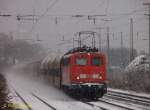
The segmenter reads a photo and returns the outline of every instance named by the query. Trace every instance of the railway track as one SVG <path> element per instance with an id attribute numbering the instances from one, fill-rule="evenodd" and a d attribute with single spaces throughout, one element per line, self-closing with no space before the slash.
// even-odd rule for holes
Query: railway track
<path id="1" fill-rule="evenodd" d="M 32 96 L 38 100 L 38 101 L 42 103 L 46 106 L 49 107 L 50 110 L 60 110 L 56 108 L 52 105 L 46 101 L 45 100 L 34 93 L 30 93 L 31 95 Z M 32 109 L 35 107 L 31 108 L 32 107 L 28 105 L 30 104 L 23 98 L 19 92 L 16 92 L 18 91 L 13 88 L 14 91 L 18 98 L 20 98 L 23 103 L 27 108 L 27 110 L 34 110 L 36 109 Z M 95 107 L 100 109 L 101 110 L 110 110 L 103 107 L 99 106 L 86 102 L 81 102 L 87 105 L 92 107 L 93 109 L 91 110 L 95 110 Z M 75 107 L 74 106 L 74 108 L 75 108 Z"/>
<path id="2" fill-rule="evenodd" d="M 33 96 L 48 106 L 53 110 L 57 110 L 57 109 L 48 103 L 38 96 L 33 93 L 31 93 L 32 95 Z M 110 110 L 103 107 L 96 105 L 93 104 L 88 102 L 83 102 L 83 101 L 81 102 L 92 107 L 92 108 L 96 108 L 95 107 L 100 109 L 101 110 Z"/>
<path id="3" fill-rule="evenodd" d="M 131 108 L 130 107 L 127 107 L 127 105 L 122 105 L 122 104 L 116 104 L 110 101 L 108 102 L 109 101 L 103 100 L 103 99 L 99 99 L 98 101 L 95 102 L 82 102 L 94 107 L 100 108 L 101 110 L 114 110 L 114 109 L 119 109 L 119 110 L 137 110 L 135 108 L 132 108 L 132 107 Z M 102 103 L 105 104 L 105 106 L 107 105 L 107 107 L 99 106 Z M 113 108 L 108 107 L 108 106 L 113 106 Z M 108 108 L 107 107 L 108 107 Z M 115 108 L 114 108 L 115 107 Z"/>
<path id="4" fill-rule="evenodd" d="M 136 109 L 131 107 L 131 108 L 126 105 L 124 105 L 117 103 L 117 104 L 111 101 L 109 101 L 105 99 L 100 99 L 96 102 L 90 102 L 80 101 L 83 103 L 92 107 L 93 109 L 94 110 L 94 108 L 97 108 L 101 110 L 112 110 L 110 109 L 109 109 L 106 107 L 101 106 L 97 103 L 103 103 L 108 105 L 109 106 L 110 105 L 121 109 L 122 110 L 122 109 L 125 110 L 136 110 Z M 52 105 L 47 102 L 40 97 L 33 93 L 30 94 L 45 105 L 49 107 L 50 109 L 51 110 L 59 110 L 56 108 Z M 32 110 L 34 109 L 29 106 L 29 105 L 21 95 L 15 90 L 16 95 L 21 99 L 23 103 L 27 106 L 28 110 Z M 150 109 L 144 109 L 146 110 L 150 110 Z"/>
<path id="5" fill-rule="evenodd" d="M 136 110 L 132 108 L 131 108 L 118 104 L 117 104 L 110 102 L 100 99 L 97 101 L 101 102 L 106 103 L 106 104 L 118 107 L 122 109 L 131 110 Z"/>
<path id="6" fill-rule="evenodd" d="M 48 103 L 38 96 L 33 93 L 31 93 L 32 95 L 33 96 L 43 103 L 44 104 L 46 105 L 53 110 L 57 110 L 57 109 Z"/>
<path id="7" fill-rule="evenodd" d="M 112 94 L 108 94 L 104 97 L 106 97 L 118 100 L 129 102 L 136 104 L 138 104 L 146 106 L 150 106 L 150 103 L 148 101 L 144 101 L 139 99 L 135 99 L 131 97 L 125 96 L 121 96 Z"/>
<path id="8" fill-rule="evenodd" d="M 104 98 L 106 99 L 101 99 L 97 102 L 101 103 L 105 103 L 109 105 L 111 105 L 115 107 L 120 108 L 122 110 L 122 109 L 127 110 L 150 110 L 150 109 L 143 107 L 140 106 L 140 107 L 136 105 L 134 105 L 130 103 L 124 103 L 123 101 L 123 103 L 117 100 L 118 101 L 108 99 Z"/>
<path id="9" fill-rule="evenodd" d="M 141 110 L 150 110 L 150 98 L 148 97 L 140 96 L 139 94 L 135 95 L 137 94 L 131 94 L 119 92 L 117 91 L 118 92 L 112 91 L 108 91 L 108 93 L 101 99 L 99 99 L 99 102 L 108 103 L 106 104 L 117 106 L 118 106 L 119 104 L 120 108 L 122 108 L 131 110 L 135 109 L 133 108 L 136 107 Z M 120 106 L 122 104 L 126 105 L 124 107 Z M 129 108 L 130 107 L 132 108 Z"/>
<path id="10" fill-rule="evenodd" d="M 77 101 L 77 102 L 81 102 L 85 104 L 86 107 L 90 106 L 92 107 L 91 110 L 96 110 L 94 109 L 103 110 L 114 110 L 115 107 L 118 110 L 150 110 L 148 107 L 144 107 L 150 103 L 148 99 L 150 98 L 146 98 L 145 100 L 145 97 L 137 96 L 129 94 L 129 95 L 124 93 L 116 92 L 111 92 L 109 91 L 107 95 L 95 102 L 83 101 Z M 51 105 L 53 104 L 49 103 L 41 97 L 32 92 L 28 94 L 33 97 L 33 98 L 37 100 L 37 102 L 42 104 L 44 106 L 48 106 L 46 107 L 50 109 L 51 110 L 58 110 L 61 108 L 61 104 L 60 107 L 56 108 L 58 106 L 54 106 L 55 104 Z M 28 101 L 23 98 L 19 92 L 18 92 L 14 89 L 15 94 L 21 99 L 24 105 L 26 105 L 27 109 L 30 110 L 35 110 L 33 105 L 32 109 L 30 105 L 29 107 L 29 101 L 30 103 L 29 99 Z M 138 106 L 134 107 L 134 105 L 130 104 L 131 101 L 132 103 L 134 99 L 134 103 L 137 104 L 136 102 L 138 101 L 138 102 L 143 104 L 143 106 Z M 76 105 L 74 105 L 72 105 L 73 110 Z M 70 104 L 72 103 L 70 103 L 66 104 L 65 102 L 66 106 Z M 80 108 L 79 104 L 77 104 L 78 107 Z M 76 102 L 74 103 L 76 104 Z M 89 106 L 86 106 L 87 105 Z M 136 109 L 137 108 L 139 109 Z"/>
<path id="11" fill-rule="evenodd" d="M 137 103 L 141 105 L 148 106 L 150 106 L 150 98 L 141 96 L 137 96 L 135 95 L 129 94 L 118 92 L 111 91 L 107 93 L 109 94 L 106 95 L 106 97 L 118 100 L 126 101 L 127 102 L 131 102 L 135 104 L 137 104 Z"/>
<path id="12" fill-rule="evenodd" d="M 116 105 L 122 105 L 120 106 L 124 105 L 123 106 L 128 108 L 126 109 L 130 108 L 136 110 L 150 110 L 150 108 L 147 106 L 140 105 L 138 104 L 134 104 L 128 101 L 129 102 L 126 101 L 118 100 L 110 98 L 105 98 L 107 97 L 103 98 L 103 100 L 109 102 L 110 104 L 110 102 Z"/>
<path id="13" fill-rule="evenodd" d="M 142 101 L 147 100 L 148 100 L 149 104 L 150 102 L 150 97 L 143 96 L 135 95 L 127 93 L 125 93 L 114 91 L 108 90 L 108 95 L 109 93 L 113 94 L 111 93 L 116 94 L 117 94 L 129 96 L 142 99 L 144 100 Z"/>
<path id="14" fill-rule="evenodd" d="M 117 94 L 126 95 L 134 97 L 139 98 L 146 100 L 148 100 L 150 103 L 150 97 L 143 96 L 137 95 L 126 93 L 116 91 L 108 90 L 108 93 L 112 93 Z"/>
<path id="15" fill-rule="evenodd" d="M 98 105 L 93 104 L 89 102 L 81 102 L 87 104 L 88 105 L 94 107 L 92 108 L 96 107 L 102 110 L 110 110 L 108 109 Z"/>
<path id="16" fill-rule="evenodd" d="M 29 110 L 33 110 L 25 100 L 15 89 L 14 90 L 16 94 L 21 100 L 27 108 Z"/>
<path id="17" fill-rule="evenodd" d="M 108 106 L 112 106 L 119 109 L 119 110 L 123 110 L 121 109 L 126 110 L 135 110 L 137 109 L 130 106 L 129 108 L 127 104 L 121 104 L 119 103 L 117 104 L 111 101 L 109 101 L 105 99 L 99 99 L 98 101 L 92 102 L 88 101 L 90 102 L 86 101 L 88 102 L 83 102 L 82 100 L 82 102 L 89 105 L 93 107 L 96 107 L 102 110 L 113 110 L 111 109 L 106 107 L 100 106 L 101 102 L 102 103 Z M 113 109 L 114 110 L 114 107 Z"/>
<path id="18" fill-rule="evenodd" d="M 122 109 L 127 110 L 150 110 L 150 98 L 142 96 L 140 96 L 129 94 L 117 92 L 111 91 L 109 91 L 108 94 L 105 95 L 104 98 L 99 99 L 97 102 L 86 102 L 86 104 L 88 104 L 92 106 L 95 106 L 103 110 L 110 110 L 112 109 L 105 108 L 101 106 L 99 106 L 101 102 L 102 103 L 107 104 L 108 106 L 110 105 L 121 109 L 122 110 Z"/>
<path id="19" fill-rule="evenodd" d="M 42 99 L 33 93 L 30 94 L 37 99 L 45 105 L 51 109 L 49 110 L 57 110 L 57 109 Z M 19 93 L 20 92 L 17 92 L 13 87 L 13 89 L 16 94 L 21 100 L 27 108 L 29 110 L 34 110 L 34 109 L 30 107 L 28 103 Z"/>

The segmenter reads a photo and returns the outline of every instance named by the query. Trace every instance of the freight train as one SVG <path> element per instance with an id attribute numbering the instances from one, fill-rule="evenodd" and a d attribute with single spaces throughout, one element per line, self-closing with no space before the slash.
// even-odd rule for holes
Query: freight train
<path id="1" fill-rule="evenodd" d="M 93 47 L 95 48 L 86 47 L 82 46 L 84 47 L 78 47 L 73 49 L 69 51 L 60 58 L 57 58 L 52 61 L 52 59 L 47 58 L 42 61 L 39 74 L 41 74 L 45 76 L 51 84 L 56 86 L 62 89 L 69 94 L 76 96 L 79 98 L 84 98 L 97 99 L 101 97 L 106 93 L 107 93 L 106 74 L 106 57 L 103 53 L 99 52 L 97 48 Z"/>

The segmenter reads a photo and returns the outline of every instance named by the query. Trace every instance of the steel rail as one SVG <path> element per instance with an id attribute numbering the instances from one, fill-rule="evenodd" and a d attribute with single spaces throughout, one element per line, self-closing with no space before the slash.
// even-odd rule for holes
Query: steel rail
<path id="1" fill-rule="evenodd" d="M 31 93 L 32 95 L 33 96 L 40 101 L 49 107 L 54 110 L 58 110 L 57 109 L 45 101 L 44 100 L 33 93 Z"/>
<path id="2" fill-rule="evenodd" d="M 27 106 L 28 110 L 33 110 L 25 100 L 14 88 L 14 90 L 17 96 L 21 99 L 23 103 Z"/>

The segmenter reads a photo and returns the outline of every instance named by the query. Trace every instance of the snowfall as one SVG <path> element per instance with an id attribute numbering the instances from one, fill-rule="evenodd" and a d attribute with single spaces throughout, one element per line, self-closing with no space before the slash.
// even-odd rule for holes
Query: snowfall
<path id="1" fill-rule="evenodd" d="M 19 105 L 19 109 L 20 108 L 23 110 L 28 110 L 27 106 L 26 108 L 24 101 L 29 105 L 30 108 L 32 108 L 32 110 L 53 110 L 53 109 L 46 105 L 46 104 L 39 100 L 35 97 L 32 95 L 34 94 L 39 97 L 47 103 L 51 105 L 53 107 L 58 110 L 120 110 L 124 109 L 113 105 L 110 105 L 107 103 L 102 102 L 98 101 L 97 102 L 91 101 L 90 103 L 95 105 L 96 106 L 91 106 L 79 100 L 74 99 L 69 96 L 61 90 L 52 86 L 49 84 L 31 75 L 27 75 L 28 73 L 23 72 L 21 69 L 23 65 L 20 64 L 18 67 L 18 65 L 13 67 L 6 71 L 5 72 L 7 73 L 5 73 L 8 85 L 10 92 L 9 96 L 13 97 L 12 98 L 11 101 L 15 104 Z M 101 100 L 105 100 L 112 103 L 118 104 L 122 106 L 129 107 L 133 110 L 141 110 L 144 108 L 146 109 L 144 110 L 150 110 L 149 107 L 143 107 L 143 108 L 140 106 L 135 104 L 131 104 L 126 102 L 119 101 L 115 101 L 112 99 L 105 98 L 105 95 Z M 116 91 L 131 94 L 148 97 L 150 98 L 150 95 L 142 93 L 139 94 L 139 93 L 132 92 L 120 90 L 109 89 L 109 90 L 114 91 Z M 23 101 L 16 93 L 16 92 L 25 100 Z"/>

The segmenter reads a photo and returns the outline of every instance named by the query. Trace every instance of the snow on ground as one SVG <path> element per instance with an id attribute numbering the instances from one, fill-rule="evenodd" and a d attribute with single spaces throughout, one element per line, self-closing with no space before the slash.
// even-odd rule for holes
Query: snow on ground
<path id="1" fill-rule="evenodd" d="M 24 108 L 25 110 L 25 106 L 21 100 L 17 97 L 13 88 L 20 94 L 33 110 L 49 110 L 51 109 L 36 98 L 30 93 L 33 93 L 37 95 L 37 96 L 41 98 L 48 103 L 54 107 L 60 110 L 96 110 L 92 107 L 83 103 L 79 101 L 77 101 L 71 98 L 66 94 L 62 91 L 56 88 L 51 86 L 48 84 L 43 83 L 42 81 L 38 81 L 37 79 L 30 77 L 27 76 L 26 73 L 21 72 L 21 67 L 25 64 L 17 66 L 16 66 L 12 68 L 8 71 L 6 72 L 6 76 L 9 87 L 11 92 L 10 95 L 14 97 L 13 98 L 12 101 L 16 104 L 20 104 L 23 110 Z"/>
<path id="2" fill-rule="evenodd" d="M 11 97 L 10 101 L 14 104 L 12 105 L 10 106 L 12 107 L 18 108 L 21 109 L 25 109 L 26 110 L 27 108 L 23 102 L 17 95 L 13 89 L 9 86 L 9 90 L 11 91 L 9 94 L 10 99 Z"/>

